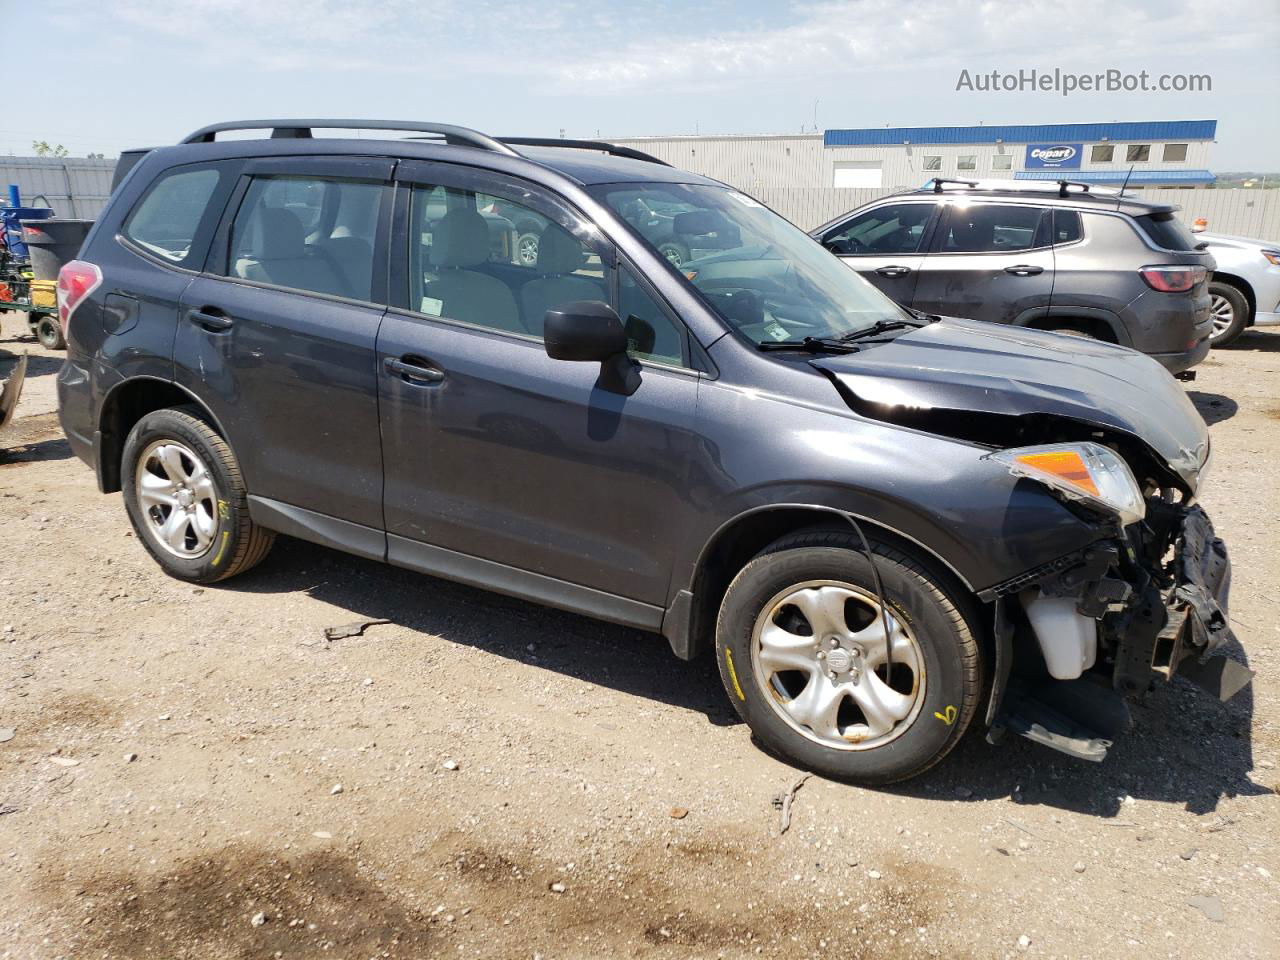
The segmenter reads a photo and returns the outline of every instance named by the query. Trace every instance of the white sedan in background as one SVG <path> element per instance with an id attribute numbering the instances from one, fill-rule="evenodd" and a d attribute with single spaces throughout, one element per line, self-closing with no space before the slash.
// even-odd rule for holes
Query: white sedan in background
<path id="1" fill-rule="evenodd" d="M 1280 242 L 1270 242 L 1247 238 L 1198 233 L 1196 238 L 1207 245 L 1217 264 L 1209 286 L 1212 303 L 1213 323 L 1211 342 L 1214 347 L 1224 346 L 1234 341 L 1246 328 L 1254 326 L 1280 325 Z"/>

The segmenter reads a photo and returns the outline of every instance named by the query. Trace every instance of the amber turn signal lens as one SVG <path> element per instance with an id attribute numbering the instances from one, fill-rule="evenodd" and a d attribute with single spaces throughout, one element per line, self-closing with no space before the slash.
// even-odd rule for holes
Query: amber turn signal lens
<path id="1" fill-rule="evenodd" d="M 1017 456 L 1016 460 L 1026 466 L 1052 475 L 1094 496 L 1099 496 L 1099 490 L 1083 459 L 1077 452 L 1069 451 L 1034 453 Z"/>

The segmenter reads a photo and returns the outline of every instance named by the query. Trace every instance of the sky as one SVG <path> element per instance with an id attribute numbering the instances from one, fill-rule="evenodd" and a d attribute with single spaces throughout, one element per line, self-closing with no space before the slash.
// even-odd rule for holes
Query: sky
<path id="1" fill-rule="evenodd" d="M 506 136 L 624 137 L 641 135 L 778 133 L 857 127 L 1216 118 L 1219 138 L 1212 155 L 1215 171 L 1280 169 L 1280 0 L 954 0 L 946 3 L 929 0 L 697 0 L 590 0 L 0 0 L 0 37 L 6 38 L 9 86 L 30 77 L 27 97 L 10 96 L 0 122 L 0 154 L 30 155 L 33 139 L 63 144 L 75 155 L 173 143 L 200 126 L 221 120 L 272 117 L 352 117 L 447 121 Z M 955 89 L 962 72 L 1055 70 L 1081 74 L 1108 71 L 1209 75 L 1213 89 L 1199 92 L 979 92 Z M 13 50 L 31 50 L 16 62 Z"/>

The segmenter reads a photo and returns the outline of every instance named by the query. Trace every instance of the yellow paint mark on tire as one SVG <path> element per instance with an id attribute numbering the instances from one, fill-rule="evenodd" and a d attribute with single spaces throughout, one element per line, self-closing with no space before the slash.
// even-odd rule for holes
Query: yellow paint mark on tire
<path id="1" fill-rule="evenodd" d="M 958 711 L 954 705 L 948 705 L 943 712 L 934 711 L 934 716 L 948 726 L 953 725 L 958 715 Z"/>
<path id="2" fill-rule="evenodd" d="M 740 685 L 733 662 L 731 651 L 726 647 L 725 652 L 726 662 L 729 674 L 735 691 L 739 699 L 745 702 L 746 698 L 744 693 Z"/>
<path id="3" fill-rule="evenodd" d="M 219 549 L 216 555 L 212 561 L 212 566 L 217 567 L 223 558 L 229 539 L 229 531 L 224 531 Z"/>

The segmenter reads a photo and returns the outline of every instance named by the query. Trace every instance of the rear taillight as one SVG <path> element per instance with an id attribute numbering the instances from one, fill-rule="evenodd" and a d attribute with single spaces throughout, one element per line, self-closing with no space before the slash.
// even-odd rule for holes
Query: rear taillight
<path id="1" fill-rule="evenodd" d="M 102 274 L 97 265 L 79 260 L 74 260 L 65 264 L 59 271 L 56 289 L 56 299 L 60 324 L 65 339 L 68 330 L 70 318 L 79 305 L 102 283 Z"/>
<path id="2" fill-rule="evenodd" d="M 1280 250 L 1266 249 L 1262 249 L 1261 252 L 1262 256 L 1271 264 L 1276 266 L 1280 266 Z"/>
<path id="3" fill-rule="evenodd" d="M 1179 293 L 1188 292 L 1204 281 L 1207 276 L 1207 270 L 1204 266 L 1181 265 L 1154 265 L 1143 267 L 1138 271 L 1149 287 L 1160 292 Z"/>

